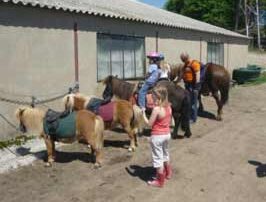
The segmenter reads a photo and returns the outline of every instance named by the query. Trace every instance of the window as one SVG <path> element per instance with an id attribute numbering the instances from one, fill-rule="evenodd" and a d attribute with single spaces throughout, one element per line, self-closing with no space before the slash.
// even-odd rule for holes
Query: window
<path id="1" fill-rule="evenodd" d="M 224 64 L 224 44 L 222 43 L 208 42 L 207 47 L 207 62 L 210 62 L 221 65 L 223 66 Z"/>
<path id="2" fill-rule="evenodd" d="M 144 41 L 144 37 L 135 37 L 115 35 L 103 34 L 97 34 L 97 52 L 98 56 L 97 59 L 98 71 L 97 79 L 98 81 L 103 79 L 109 75 L 116 75 L 120 78 L 127 79 L 131 79 L 145 76 L 144 75 L 145 60 Z"/>

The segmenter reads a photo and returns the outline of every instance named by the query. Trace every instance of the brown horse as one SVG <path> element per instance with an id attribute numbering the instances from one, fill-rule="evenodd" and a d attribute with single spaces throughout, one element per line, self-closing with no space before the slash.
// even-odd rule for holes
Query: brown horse
<path id="1" fill-rule="evenodd" d="M 46 111 L 37 108 L 25 107 L 19 107 L 15 113 L 16 117 L 20 123 L 20 128 L 23 129 L 22 132 L 32 132 L 41 136 L 44 140 L 46 145 L 48 157 L 47 166 L 51 166 L 55 159 L 55 141 L 67 143 L 70 143 L 76 140 L 80 140 L 85 141 L 90 145 L 92 150 L 92 154 L 96 154 L 96 158 L 95 167 L 100 167 L 102 164 L 103 135 L 104 129 L 104 124 L 102 118 L 86 110 L 82 110 L 72 115 L 75 117 L 72 122 L 68 122 L 67 125 L 72 124 L 75 132 L 71 132 L 67 131 L 65 132 L 71 133 L 64 137 L 53 136 L 47 133 L 44 126 L 45 120 Z"/>
<path id="2" fill-rule="evenodd" d="M 199 110 L 202 111 L 204 110 L 201 98 L 201 95 L 207 96 L 211 93 L 215 100 L 218 108 L 217 112 L 217 116 L 216 119 L 218 120 L 222 120 L 222 111 L 223 107 L 227 102 L 229 97 L 230 79 L 230 75 L 226 68 L 220 65 L 215 64 L 211 63 L 207 63 L 205 67 L 203 78 L 202 82 L 201 80 L 202 86 L 199 95 L 198 100 L 199 98 Z M 171 74 L 170 79 L 174 81 L 175 78 L 180 76 L 183 65 L 172 65 L 171 68 Z"/>
<path id="3" fill-rule="evenodd" d="M 129 151 L 135 151 L 137 144 L 137 140 L 136 131 L 138 127 L 142 127 L 144 123 L 142 114 L 140 109 L 136 106 L 134 106 L 129 102 L 125 100 L 117 100 L 109 103 L 109 104 L 101 106 L 99 109 L 99 115 L 102 116 L 106 126 L 111 125 L 111 130 L 115 124 L 120 124 L 125 131 L 128 135 L 130 140 L 130 144 Z M 66 109 L 73 110 L 79 110 L 86 109 L 88 104 L 93 96 L 85 96 L 81 94 L 69 94 L 62 99 Z M 106 114 L 109 118 L 105 118 Z"/>
<path id="4" fill-rule="evenodd" d="M 159 81 L 155 86 L 162 86 L 167 88 L 168 94 L 168 99 L 171 103 L 172 109 L 172 113 L 175 123 L 173 134 L 173 138 L 176 138 L 178 135 L 178 128 L 181 123 L 181 127 L 185 132 L 184 136 L 189 138 L 192 134 L 190 130 L 189 116 L 190 114 L 190 101 L 188 92 L 179 86 L 175 86 L 172 82 L 166 81 Z M 120 79 L 111 75 L 105 78 L 103 82 L 106 86 L 103 94 L 103 98 L 115 95 L 116 96 L 122 99 L 128 100 L 134 103 L 136 103 L 135 99 L 135 95 L 137 87 L 137 85 Z"/>

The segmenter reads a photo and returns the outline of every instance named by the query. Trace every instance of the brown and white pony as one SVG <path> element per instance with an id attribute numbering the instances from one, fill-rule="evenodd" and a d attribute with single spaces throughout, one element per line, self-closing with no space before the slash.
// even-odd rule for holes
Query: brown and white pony
<path id="1" fill-rule="evenodd" d="M 103 147 L 103 141 L 104 123 L 101 117 L 97 116 L 94 114 L 86 110 L 81 110 L 76 113 L 75 122 L 76 130 L 76 134 L 72 134 L 71 138 L 56 139 L 56 141 L 67 143 L 71 143 L 76 140 L 80 140 L 85 141 L 90 145 L 92 150 L 92 154 L 96 155 L 95 167 L 99 167 L 102 165 Z M 46 145 L 48 157 L 47 166 L 51 166 L 55 159 L 55 141 L 50 135 L 45 133 L 44 126 L 44 119 L 46 111 L 41 109 L 28 107 L 19 107 L 15 112 L 16 117 L 20 124 L 20 128 L 25 129 L 21 132 L 30 132 L 38 135 L 44 139 Z"/>
<path id="2" fill-rule="evenodd" d="M 130 141 L 130 145 L 128 149 L 128 151 L 135 151 L 137 144 L 137 137 L 136 132 L 138 128 L 142 128 L 145 124 L 143 118 L 140 108 L 125 100 L 115 100 L 117 101 L 113 101 L 109 104 L 111 104 L 112 110 L 108 109 L 109 113 L 113 113 L 111 114 L 111 118 L 110 120 L 106 120 L 103 118 L 105 122 L 106 129 L 112 129 L 115 124 L 120 124 L 124 130 L 125 130 L 129 137 Z M 70 95 L 66 95 L 63 99 L 63 102 L 66 110 L 74 110 L 78 111 L 79 110 L 86 109 L 87 105 L 94 96 L 85 96 L 81 94 L 68 94 Z M 100 117 L 103 114 L 99 113 Z M 111 125 L 111 127 L 107 126 Z"/>
<path id="3" fill-rule="evenodd" d="M 215 100 L 218 108 L 217 110 L 217 114 L 216 119 L 218 120 L 222 120 L 222 111 L 223 107 L 227 102 L 229 98 L 230 80 L 230 75 L 226 68 L 220 65 L 215 64 L 211 63 L 207 63 L 205 66 L 205 72 L 203 77 L 202 86 L 199 95 L 198 99 L 199 101 L 199 110 L 202 111 L 204 110 L 201 98 L 201 95 L 207 96 L 211 93 Z M 171 65 L 171 67 L 170 80 L 173 81 L 176 77 L 180 77 L 181 73 L 181 70 L 183 66 L 182 64 L 178 64 L 176 65 Z"/>

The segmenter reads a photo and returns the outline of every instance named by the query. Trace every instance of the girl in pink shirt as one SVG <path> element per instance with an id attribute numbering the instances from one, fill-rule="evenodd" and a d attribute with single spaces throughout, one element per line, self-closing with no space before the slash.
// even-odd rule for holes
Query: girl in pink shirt
<path id="1" fill-rule="evenodd" d="M 169 154 L 168 147 L 169 141 L 171 137 L 170 132 L 170 125 L 172 114 L 171 106 L 168 101 L 168 96 L 167 89 L 162 87 L 158 87 L 153 90 L 153 97 L 156 105 L 153 110 L 149 120 L 148 120 L 146 116 L 143 112 L 144 119 L 151 128 L 152 128 L 151 133 L 151 144 L 153 164 L 154 168 L 156 168 L 157 177 L 153 180 L 148 182 L 149 185 L 159 187 L 163 187 L 165 178 L 170 179 L 172 172 L 169 162 Z"/>

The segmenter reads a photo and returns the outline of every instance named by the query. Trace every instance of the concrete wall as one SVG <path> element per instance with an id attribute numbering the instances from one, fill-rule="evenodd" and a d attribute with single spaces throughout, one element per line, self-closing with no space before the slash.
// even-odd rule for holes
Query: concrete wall
<path id="1" fill-rule="evenodd" d="M 246 45 L 234 44 L 225 44 L 225 45 L 224 51 L 225 61 L 224 65 L 227 67 L 230 72 L 232 72 L 232 70 L 240 67 L 244 67 L 247 65 L 248 59 L 248 48 Z"/>
<path id="2" fill-rule="evenodd" d="M 26 7 L 0 2 L 0 59 L 1 63 L 0 70 L 0 97 L 9 98 L 15 100 L 30 101 L 30 96 L 33 95 L 40 99 L 44 99 L 56 96 L 62 94 L 67 91 L 70 86 L 73 86 L 75 78 L 74 57 L 74 38 L 73 26 L 76 21 L 78 25 L 78 43 L 80 91 L 86 94 L 93 94 L 100 95 L 104 86 L 97 82 L 97 33 L 105 33 L 145 37 L 145 52 L 154 51 L 158 47 L 159 51 L 164 53 L 168 62 L 173 63 L 181 63 L 179 56 L 181 52 L 188 52 L 191 57 L 205 62 L 207 54 L 207 41 L 220 41 L 229 44 L 227 49 L 225 43 L 225 51 L 229 50 L 225 55 L 225 64 L 228 64 L 230 69 L 236 68 L 241 64 L 245 65 L 247 56 L 247 42 L 239 39 L 229 39 L 223 36 L 178 29 L 169 28 L 141 23 L 125 21 L 114 19 L 78 14 L 46 9 Z M 0 113 L 14 123 L 15 123 L 13 112 L 18 105 L 0 101 Z M 0 139 L 4 139 L 16 135 L 16 132 L 4 121 L 0 118 Z M 58 110 L 62 109 L 61 99 L 54 102 L 46 104 L 43 108 L 51 107 Z"/>

